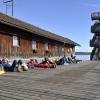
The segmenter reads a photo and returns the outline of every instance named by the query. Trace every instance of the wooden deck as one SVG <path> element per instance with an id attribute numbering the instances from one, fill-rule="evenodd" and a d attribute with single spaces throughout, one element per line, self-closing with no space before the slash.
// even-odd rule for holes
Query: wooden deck
<path id="1" fill-rule="evenodd" d="M 87 63 L 82 63 L 73 65 L 59 66 L 55 69 L 34 69 L 27 72 L 19 73 L 6 73 L 0 76 L 0 100 L 100 100 L 100 62 L 85 62 Z"/>

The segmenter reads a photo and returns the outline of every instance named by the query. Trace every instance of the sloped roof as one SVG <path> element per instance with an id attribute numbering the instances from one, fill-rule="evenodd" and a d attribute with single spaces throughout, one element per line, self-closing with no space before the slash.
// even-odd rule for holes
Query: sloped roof
<path id="1" fill-rule="evenodd" d="M 76 46 L 81 46 L 79 44 L 67 38 L 57 35 L 53 33 L 40 28 L 25 22 L 10 16 L 6 15 L 2 13 L 0 13 L 0 23 L 6 24 L 11 26 L 16 27 L 23 30 L 28 31 L 35 34 L 45 37 L 55 40 L 69 44 Z"/>

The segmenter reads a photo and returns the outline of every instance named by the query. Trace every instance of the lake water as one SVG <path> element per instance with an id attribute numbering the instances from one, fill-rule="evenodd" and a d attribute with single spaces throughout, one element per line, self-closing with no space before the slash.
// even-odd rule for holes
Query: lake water
<path id="1" fill-rule="evenodd" d="M 82 60 L 85 61 L 90 60 L 90 55 L 76 55 L 76 59 Z"/>

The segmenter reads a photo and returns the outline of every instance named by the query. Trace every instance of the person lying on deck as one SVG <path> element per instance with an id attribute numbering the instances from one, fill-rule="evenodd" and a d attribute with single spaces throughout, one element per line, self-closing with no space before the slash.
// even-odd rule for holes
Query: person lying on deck
<path id="1" fill-rule="evenodd" d="M 27 71 L 28 70 L 28 66 L 24 63 L 23 64 L 22 60 L 18 60 L 18 62 L 14 63 L 13 61 L 13 64 L 18 72 Z M 16 60 L 15 59 L 15 61 L 16 61 Z"/>
<path id="2" fill-rule="evenodd" d="M 71 54 L 71 57 L 74 63 L 78 63 L 83 61 L 75 58 L 77 57 Z"/>
<path id="3" fill-rule="evenodd" d="M 37 63 L 39 62 L 35 59 L 30 59 L 30 60 L 27 64 L 28 68 L 36 68 L 34 67 L 41 68 L 55 68 L 56 67 L 55 62 L 54 64 L 51 60 L 50 61 L 48 57 L 44 57 L 44 61 L 43 59 L 41 63 Z"/>
<path id="4" fill-rule="evenodd" d="M 30 59 L 27 63 L 28 68 L 34 68 L 38 63 L 39 62 L 35 59 Z"/>
<path id="5" fill-rule="evenodd" d="M 5 71 L 12 71 L 12 67 L 10 63 L 9 63 L 7 58 L 3 58 L 1 61 L 2 66 L 3 66 Z"/>
<path id="6" fill-rule="evenodd" d="M 52 61 L 47 57 L 44 57 L 44 59 L 41 63 L 37 65 L 37 67 L 46 68 L 56 68 L 56 63 Z"/>
<path id="7" fill-rule="evenodd" d="M 22 60 L 17 60 L 19 61 L 15 60 L 13 61 L 12 65 L 9 63 L 7 59 L 2 59 L 1 63 L 4 68 L 5 71 L 8 72 L 12 72 L 17 71 L 18 72 L 27 71 L 28 69 L 28 68 L 23 62 L 22 64 Z"/>
<path id="8" fill-rule="evenodd" d="M 64 65 L 65 63 L 70 64 L 77 63 L 77 61 L 74 56 L 73 58 L 68 56 L 67 58 L 64 54 L 64 57 L 63 57 L 57 61 L 56 62 L 57 65 Z"/>

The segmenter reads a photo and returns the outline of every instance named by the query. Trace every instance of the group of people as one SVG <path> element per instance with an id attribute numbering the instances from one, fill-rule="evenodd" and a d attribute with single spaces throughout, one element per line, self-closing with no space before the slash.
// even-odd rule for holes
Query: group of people
<path id="1" fill-rule="evenodd" d="M 51 62 L 46 56 L 43 61 L 42 59 L 42 62 L 41 63 L 37 63 L 39 62 L 35 59 L 31 59 L 27 62 L 23 63 L 23 61 L 21 60 L 14 60 L 12 61 L 14 62 L 10 63 L 7 58 L 4 58 L 0 60 L 0 68 L 3 69 L 5 70 L 3 71 L 10 72 L 16 72 L 14 71 L 19 72 L 28 71 L 26 70 L 31 69 L 35 67 L 40 68 L 55 68 L 56 67 L 55 63 Z"/>
<path id="2" fill-rule="evenodd" d="M 63 57 L 57 60 L 51 60 L 47 57 L 44 57 L 44 61 L 43 59 L 41 63 L 37 63 L 39 62 L 35 59 L 31 59 L 27 62 L 25 63 L 24 64 L 22 60 L 14 60 L 12 63 L 12 64 L 9 62 L 7 58 L 4 58 L 0 60 L 0 68 L 3 68 L 5 70 L 3 71 L 8 71 L 12 72 L 17 71 L 17 72 L 28 71 L 26 70 L 31 69 L 35 67 L 40 68 L 56 68 L 56 65 L 64 65 L 65 63 L 70 64 L 77 63 L 81 60 L 76 60 L 75 56 L 71 55 L 71 57 L 67 57 L 64 55 Z"/>
<path id="3" fill-rule="evenodd" d="M 75 63 L 75 64 L 81 61 L 82 60 L 77 60 L 75 55 L 74 57 L 71 53 L 71 56 L 65 56 L 65 55 L 60 59 L 56 61 L 56 64 L 59 65 L 64 65 L 66 63 L 67 64 L 71 64 Z"/>
<path id="4" fill-rule="evenodd" d="M 27 63 L 29 68 L 39 67 L 40 68 L 56 68 L 56 65 L 64 65 L 66 63 L 67 64 L 71 64 L 75 63 L 75 64 L 81 61 L 82 60 L 77 60 L 75 56 L 72 55 L 67 57 L 67 56 L 64 55 L 62 58 L 54 60 L 50 60 L 48 57 L 44 57 L 44 61 L 43 59 L 41 63 L 37 63 L 39 62 L 35 59 L 29 59 L 31 60 Z"/>
<path id="5" fill-rule="evenodd" d="M 39 62 L 35 59 L 30 59 L 30 60 L 27 64 L 29 68 L 35 68 L 33 67 L 44 68 L 56 68 L 56 63 L 55 63 L 50 60 L 49 59 L 48 57 L 44 57 L 44 61 L 43 59 L 41 63 L 37 63 Z"/>

